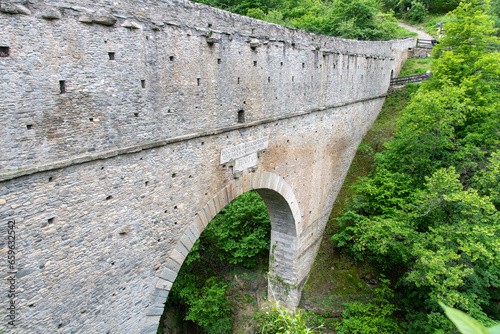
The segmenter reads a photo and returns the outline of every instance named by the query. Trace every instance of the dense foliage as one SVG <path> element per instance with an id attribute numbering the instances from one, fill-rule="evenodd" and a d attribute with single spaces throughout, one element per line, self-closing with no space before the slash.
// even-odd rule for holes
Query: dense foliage
<path id="1" fill-rule="evenodd" d="M 500 320 L 500 221 L 499 204 L 500 90 L 500 57 L 498 51 L 498 39 L 494 36 L 493 23 L 487 16 L 488 2 L 469 0 L 462 3 L 453 11 L 452 20 L 446 27 L 447 34 L 434 51 L 435 62 L 432 79 L 419 90 L 403 113 L 393 139 L 386 144 L 386 150 L 376 156 L 376 167 L 370 177 L 362 179 L 355 187 L 357 193 L 339 221 L 343 228 L 334 238 L 338 246 L 345 247 L 354 257 L 371 259 L 392 275 L 397 284 L 398 292 L 404 296 L 401 306 L 407 318 L 410 332 L 443 333 L 454 328 L 438 307 L 437 301 L 459 308 L 487 324 Z"/>
<path id="2" fill-rule="evenodd" d="M 233 264 L 240 264 L 248 268 L 254 267 L 256 263 L 256 255 L 264 255 L 269 251 L 270 245 L 270 220 L 264 203 L 258 194 L 254 192 L 248 192 L 239 197 L 224 208 L 221 211 L 211 222 L 207 227 L 204 233 L 204 240 L 213 240 L 218 250 L 218 255 L 221 259 Z"/>
<path id="3" fill-rule="evenodd" d="M 496 34 L 497 34 L 498 37 L 500 34 L 500 0 L 491 0 L 491 6 L 488 12 L 488 13 L 492 18 L 494 21 L 494 26 L 497 30 Z"/>
<path id="4" fill-rule="evenodd" d="M 376 297 L 373 302 L 365 303 L 355 301 L 346 304 L 342 314 L 343 321 L 339 323 L 336 329 L 338 334 L 375 334 L 398 333 L 404 333 L 403 328 L 397 319 L 394 318 L 394 314 L 397 310 L 391 301 L 394 296 L 393 292 L 388 285 L 391 281 L 382 277 L 380 287 L 375 290 Z"/>
<path id="5" fill-rule="evenodd" d="M 222 8 L 226 10 L 283 25 L 298 28 L 317 33 L 353 39 L 370 40 L 384 40 L 407 37 L 410 33 L 397 25 L 397 21 L 389 14 L 382 14 L 380 3 L 375 0 L 307 0 L 303 1 L 293 0 L 247 0 L 243 1 L 233 0 L 197 0 L 199 2 Z"/>
<path id="6" fill-rule="evenodd" d="M 226 297 L 228 286 L 219 273 L 227 262 L 240 265 L 250 268 L 256 265 L 256 256 L 260 255 L 265 257 L 270 247 L 270 222 L 264 202 L 256 192 L 247 192 L 228 204 L 210 223 L 191 249 L 180 270 L 177 278 L 168 297 L 168 304 L 186 310 L 184 319 L 192 321 L 210 334 L 223 334 L 232 332 L 231 308 Z"/>
<path id="7" fill-rule="evenodd" d="M 429 14 L 443 14 L 453 10 L 459 5 L 460 1 L 458 0 L 388 0 L 382 0 L 383 6 L 385 10 L 392 10 L 397 17 L 406 18 L 418 23 Z"/>

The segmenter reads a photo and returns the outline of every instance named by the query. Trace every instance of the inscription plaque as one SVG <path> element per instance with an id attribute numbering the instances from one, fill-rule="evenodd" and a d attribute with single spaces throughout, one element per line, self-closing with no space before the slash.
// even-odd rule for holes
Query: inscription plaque
<path id="1" fill-rule="evenodd" d="M 258 158 L 257 153 L 253 153 L 251 154 L 235 160 L 235 165 L 234 163 L 233 171 L 242 171 L 246 169 L 257 165 L 258 163 Z"/>
<path id="2" fill-rule="evenodd" d="M 255 140 L 240 144 L 230 147 L 225 148 L 221 150 L 220 163 L 221 164 L 228 162 L 233 159 L 234 160 L 250 155 L 259 151 L 267 148 L 269 143 L 269 137 L 264 137 Z"/>

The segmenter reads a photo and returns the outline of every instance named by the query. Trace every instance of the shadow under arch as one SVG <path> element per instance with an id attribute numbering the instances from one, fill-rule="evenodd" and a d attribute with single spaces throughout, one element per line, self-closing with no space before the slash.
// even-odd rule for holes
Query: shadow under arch
<path id="1" fill-rule="evenodd" d="M 298 283 L 303 280 L 303 277 L 298 277 L 299 273 L 297 260 L 298 256 L 298 236 L 302 233 L 300 208 L 291 187 L 278 175 L 267 172 L 256 172 L 252 173 L 245 173 L 241 178 L 232 180 L 229 184 L 222 189 L 196 214 L 196 218 L 189 225 L 169 257 L 156 282 L 150 305 L 146 310 L 146 315 L 143 326 L 142 333 L 156 333 L 168 294 L 188 253 L 209 222 L 228 204 L 233 200 L 244 193 L 253 190 L 257 191 L 266 205 L 271 222 L 271 243 L 268 286 L 269 298 L 280 301 L 286 306 L 295 308 L 300 300 L 300 288 Z"/>

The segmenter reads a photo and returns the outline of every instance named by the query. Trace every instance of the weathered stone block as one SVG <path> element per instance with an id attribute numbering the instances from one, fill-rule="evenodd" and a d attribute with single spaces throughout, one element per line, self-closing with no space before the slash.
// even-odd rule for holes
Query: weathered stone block
<path id="1" fill-rule="evenodd" d="M 130 20 L 125 20 L 125 21 L 121 26 L 126 28 L 133 29 L 142 29 L 142 26 L 137 23 L 136 21 Z"/>
<path id="2" fill-rule="evenodd" d="M 106 26 L 112 26 L 118 21 L 115 17 L 104 10 L 100 10 L 95 14 L 93 16 L 93 22 L 97 24 L 100 24 Z"/>
<path id="3" fill-rule="evenodd" d="M 186 247 L 186 249 L 190 250 L 192 247 L 194 243 L 190 237 L 185 233 L 181 239 L 182 244 Z"/>
<path id="4" fill-rule="evenodd" d="M 2 3 L 4 2 L 0 3 L 0 12 L 3 12 L 9 14 L 16 14 L 31 15 L 31 11 L 29 9 L 22 5 L 17 3 L 8 2 Z"/>
<path id="5" fill-rule="evenodd" d="M 174 249 L 171 254 L 170 257 L 172 259 L 181 265 L 182 265 L 186 257 L 187 256 L 185 256 L 175 249 Z"/>
<path id="6" fill-rule="evenodd" d="M 164 309 L 164 305 L 160 305 L 153 305 L 148 308 L 146 312 L 146 316 L 161 316 L 163 313 Z"/>
<path id="7" fill-rule="evenodd" d="M 168 297 L 169 293 L 169 291 L 167 290 L 159 289 L 155 289 L 153 293 L 153 296 L 156 296 L 161 297 L 166 299 Z"/>
<path id="8" fill-rule="evenodd" d="M 170 291 L 172 286 L 172 282 L 166 280 L 161 278 L 159 278 L 157 282 L 156 287 L 158 289 Z M 153 313 L 152 315 L 154 315 Z"/>
<path id="9" fill-rule="evenodd" d="M 152 324 L 144 325 L 140 333 L 143 334 L 157 334 L 159 323 L 159 322 L 156 324 Z"/>
<path id="10" fill-rule="evenodd" d="M 47 8 L 47 9 L 43 11 L 41 15 L 42 17 L 43 18 L 49 20 L 61 19 L 62 15 L 60 11 L 58 9 L 54 8 Z"/>
<path id="11" fill-rule="evenodd" d="M 83 14 L 79 16 L 78 21 L 84 23 L 90 24 L 93 23 L 93 17 L 91 15 L 87 14 Z"/>
<path id="12" fill-rule="evenodd" d="M 177 273 L 170 269 L 166 268 L 165 268 L 159 276 L 160 277 L 168 281 L 173 282 L 174 282 L 177 276 Z"/>

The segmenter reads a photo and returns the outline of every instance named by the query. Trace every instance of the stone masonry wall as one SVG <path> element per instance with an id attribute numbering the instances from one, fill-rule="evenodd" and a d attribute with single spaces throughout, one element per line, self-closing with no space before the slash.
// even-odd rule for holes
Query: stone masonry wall
<path id="1" fill-rule="evenodd" d="M 303 286 L 311 268 L 328 215 L 361 139 L 378 114 L 388 87 L 391 71 L 397 69 L 414 41 L 361 42 L 321 36 L 278 26 L 187 1 L 78 0 L 70 1 L 0 1 L 0 70 L 0 266 L 2 278 L 9 278 L 7 263 L 9 222 L 16 222 L 16 328 L 7 325 L 8 283 L 0 284 L 0 330 L 9 333 L 155 333 L 159 310 L 175 277 L 165 277 L 165 272 L 176 272 L 182 264 L 182 252 L 188 251 L 184 238 L 196 239 L 192 231 L 222 189 L 234 185 L 244 190 L 253 189 L 247 182 L 258 175 L 276 175 L 289 191 L 281 194 L 293 212 L 296 234 L 290 246 L 273 221 L 273 238 L 284 241 L 282 259 L 290 259 L 298 286 Z M 269 138 L 269 147 L 260 155 L 258 165 L 235 179 L 230 164 L 219 164 L 220 149 L 263 137 Z M 275 189 L 265 183 L 261 188 Z"/>
<path id="2" fill-rule="evenodd" d="M 244 110 L 247 121 L 286 114 L 384 94 L 390 78 L 390 68 L 400 42 L 360 42 L 316 35 L 271 24 L 190 2 L 134 1 L 104 1 L 73 1 L 59 2 L 46 0 L 29 2 L 30 15 L 0 13 L 0 46 L 9 47 L 9 57 L 0 57 L 0 88 L 2 95 L 0 136 L 15 145 L 3 146 L 0 157 L 0 171 L 7 171 L 104 151 L 236 124 L 238 110 Z M 112 27 L 86 22 L 105 13 L 117 21 Z M 47 20 L 40 17 L 49 10 L 56 11 L 63 18 Z M 60 93 L 60 81 L 65 85 L 65 94 Z"/>

